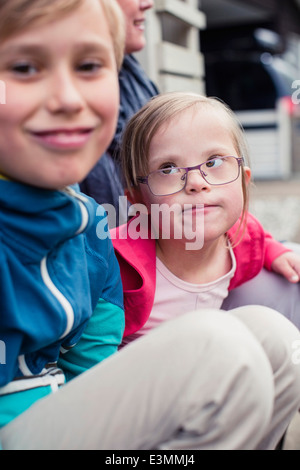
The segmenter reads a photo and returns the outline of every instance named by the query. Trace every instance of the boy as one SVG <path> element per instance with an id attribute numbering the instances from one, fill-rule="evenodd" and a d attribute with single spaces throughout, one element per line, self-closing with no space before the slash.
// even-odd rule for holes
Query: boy
<path id="1" fill-rule="evenodd" d="M 117 5 L 110 1 L 57 0 L 51 3 L 35 0 L 28 7 L 23 0 L 0 1 L 0 77 L 6 84 L 7 104 L 0 107 L 0 141 L 1 299 L 0 337 L 6 348 L 6 362 L 1 366 L 0 385 L 0 427 L 4 426 L 42 397 L 52 392 L 69 379 L 96 364 L 116 350 L 123 334 L 122 289 L 117 262 L 110 244 L 97 240 L 95 225 L 96 203 L 76 193 L 70 186 L 80 181 L 97 161 L 100 149 L 105 150 L 114 134 L 118 111 L 118 70 L 122 62 L 124 38 L 121 13 Z M 90 350 L 68 351 L 76 345 L 94 310 L 94 315 L 89 325 L 101 314 L 96 323 L 101 330 L 102 347 Z M 64 372 L 56 366 L 60 352 L 64 352 L 60 364 Z"/>

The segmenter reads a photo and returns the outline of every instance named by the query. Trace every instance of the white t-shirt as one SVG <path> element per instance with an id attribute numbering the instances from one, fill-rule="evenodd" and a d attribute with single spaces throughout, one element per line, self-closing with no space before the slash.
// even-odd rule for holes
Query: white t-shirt
<path id="1" fill-rule="evenodd" d="M 123 339 L 122 346 L 147 333 L 161 323 L 180 316 L 188 312 L 204 308 L 212 308 L 219 309 L 227 296 L 230 282 L 236 270 L 236 260 L 232 248 L 229 246 L 232 263 L 232 266 L 229 272 L 215 281 L 203 284 L 195 284 L 184 281 L 177 277 L 167 269 L 160 259 L 156 258 L 156 289 L 153 307 L 150 315 L 144 326 L 137 332 Z"/>

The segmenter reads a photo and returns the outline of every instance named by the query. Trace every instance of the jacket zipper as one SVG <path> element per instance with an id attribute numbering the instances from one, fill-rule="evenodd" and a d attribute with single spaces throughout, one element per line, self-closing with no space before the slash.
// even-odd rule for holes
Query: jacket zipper
<path id="1" fill-rule="evenodd" d="M 72 330 L 74 323 L 75 318 L 75 314 L 73 308 L 68 300 L 59 290 L 54 284 L 51 279 L 48 271 L 47 264 L 48 257 L 47 256 L 42 259 L 40 264 L 40 268 L 43 281 L 46 286 L 58 301 L 64 310 L 66 315 L 67 321 L 66 329 L 59 339 L 61 340 L 69 334 Z M 84 203 L 88 200 L 85 197 L 78 194 L 70 188 L 66 188 L 64 192 L 77 199 L 81 212 L 82 220 L 81 225 L 75 234 L 76 236 L 83 232 L 87 226 L 89 221 L 89 216 L 88 211 Z M 24 355 L 19 357 L 19 368 L 24 375 L 31 376 L 33 375 L 27 366 Z"/>
<path id="2" fill-rule="evenodd" d="M 46 256 L 41 262 L 41 266 L 40 266 L 42 278 L 45 284 L 53 295 L 58 301 L 64 310 L 66 315 L 67 321 L 67 325 L 65 331 L 59 339 L 60 340 L 67 336 L 72 330 L 74 324 L 75 314 L 72 306 L 68 300 L 54 284 L 50 277 L 47 266 L 48 257 Z M 82 218 L 82 222 L 80 227 L 75 234 L 76 236 L 83 232 L 87 226 L 89 221 L 89 216 L 88 211 L 86 207 L 83 202 L 87 200 L 68 187 L 66 192 L 77 199 L 81 212 Z"/>

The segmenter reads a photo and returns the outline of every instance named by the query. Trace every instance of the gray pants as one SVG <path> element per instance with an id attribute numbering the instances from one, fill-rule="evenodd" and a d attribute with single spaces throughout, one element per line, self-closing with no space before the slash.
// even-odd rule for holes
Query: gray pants
<path id="1" fill-rule="evenodd" d="M 230 312 L 207 310 L 190 313 L 164 324 L 145 337 L 137 340 L 97 366 L 68 384 L 56 393 L 41 400 L 0 431 L 0 439 L 4 449 L 102 449 L 106 450 L 145 449 L 274 449 L 300 405 L 300 367 L 296 347 L 300 348 L 300 335 L 298 329 L 283 316 L 266 307 L 249 306 L 236 309 Z"/>

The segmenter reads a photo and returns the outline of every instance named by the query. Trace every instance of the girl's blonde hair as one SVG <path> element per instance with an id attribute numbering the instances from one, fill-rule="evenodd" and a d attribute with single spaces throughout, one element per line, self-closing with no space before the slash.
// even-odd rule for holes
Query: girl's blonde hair
<path id="1" fill-rule="evenodd" d="M 228 117 L 228 129 L 231 134 L 233 143 L 237 152 L 238 156 L 243 158 L 244 162 L 248 164 L 248 151 L 245 136 L 240 124 L 232 110 L 219 99 L 186 92 L 169 92 L 157 96 L 151 99 L 140 111 L 136 113 L 128 123 L 123 134 L 121 154 L 122 156 L 122 164 L 125 183 L 129 191 L 133 187 L 138 187 L 137 176 L 147 176 L 149 172 L 148 160 L 150 144 L 153 138 L 162 126 L 170 121 L 184 111 L 191 108 L 198 109 L 212 108 Z M 248 186 L 243 164 L 241 168 L 242 178 L 242 185 L 244 200 L 243 211 L 241 220 L 243 220 L 248 210 L 249 200 Z"/>
<path id="2" fill-rule="evenodd" d="M 0 0 L 0 43 L 17 34 L 29 28 L 33 25 L 41 24 L 45 24 L 65 16 L 83 4 L 87 0 Z M 108 23 L 114 47 L 115 55 L 118 69 L 120 69 L 123 61 L 125 44 L 125 32 L 124 15 L 116 0 L 98 0 L 101 4 L 104 10 Z"/>

